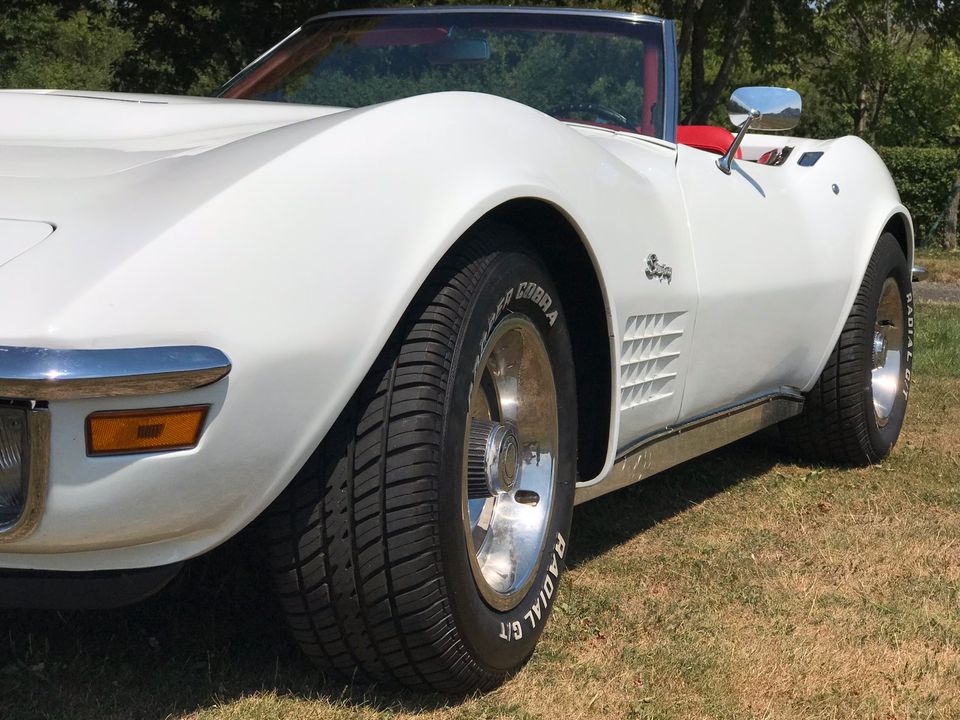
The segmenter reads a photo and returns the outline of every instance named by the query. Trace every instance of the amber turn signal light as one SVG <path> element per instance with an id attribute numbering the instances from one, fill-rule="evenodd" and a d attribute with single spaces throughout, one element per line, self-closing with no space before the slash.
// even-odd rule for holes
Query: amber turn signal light
<path id="1" fill-rule="evenodd" d="M 209 409 L 208 405 L 138 410 L 96 412 L 86 418 L 86 436 L 87 454 L 91 456 L 160 452 L 193 448 L 197 445 Z"/>

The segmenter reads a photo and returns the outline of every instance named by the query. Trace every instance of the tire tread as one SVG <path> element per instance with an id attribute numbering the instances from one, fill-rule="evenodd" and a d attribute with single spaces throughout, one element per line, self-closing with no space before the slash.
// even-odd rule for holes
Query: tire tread
<path id="1" fill-rule="evenodd" d="M 875 448 L 870 438 L 868 424 L 872 419 L 865 410 L 870 394 L 870 381 L 868 343 L 872 336 L 874 309 L 871 305 L 872 293 L 877 283 L 883 282 L 878 266 L 880 256 L 890 243 L 896 244 L 892 237 L 882 236 L 868 266 L 849 315 L 838 339 L 817 382 L 806 395 L 804 411 L 798 416 L 780 424 L 781 436 L 791 454 L 808 461 L 842 465 L 865 466 L 880 461 L 886 453 Z"/>
<path id="2" fill-rule="evenodd" d="M 455 627 L 445 585 L 437 521 L 441 426 L 447 378 L 461 323 L 468 310 L 469 300 L 497 247 L 492 237 L 479 236 L 446 259 L 423 288 L 363 383 L 315 454 L 268 513 L 265 524 L 278 592 L 296 640 L 323 670 L 345 682 L 357 678 L 429 692 L 464 692 L 496 686 L 504 677 L 477 664 Z M 319 532 L 320 542 L 310 541 Z"/>

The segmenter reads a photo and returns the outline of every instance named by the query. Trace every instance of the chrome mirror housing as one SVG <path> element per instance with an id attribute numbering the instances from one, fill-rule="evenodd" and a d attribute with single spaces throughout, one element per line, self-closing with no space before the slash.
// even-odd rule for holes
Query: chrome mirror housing
<path id="1" fill-rule="evenodd" d="M 718 167 L 726 174 L 730 174 L 732 162 L 748 129 L 767 131 L 781 131 L 793 129 L 799 122 L 802 106 L 801 96 L 795 90 L 784 88 L 759 86 L 738 88 L 731 96 L 728 106 L 730 121 L 739 128 L 738 134 L 724 155 L 717 162 Z"/>
<path id="2" fill-rule="evenodd" d="M 738 89 L 731 95 L 728 106 L 730 121 L 739 128 L 755 110 L 760 116 L 750 121 L 750 127 L 755 130 L 768 131 L 783 131 L 792 129 L 799 123 L 802 106 L 800 94 L 791 89 L 775 87 L 744 87 Z"/>

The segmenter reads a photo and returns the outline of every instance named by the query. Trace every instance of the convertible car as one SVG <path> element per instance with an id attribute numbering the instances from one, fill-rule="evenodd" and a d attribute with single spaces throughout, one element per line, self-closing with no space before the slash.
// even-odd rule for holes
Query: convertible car
<path id="1" fill-rule="evenodd" d="M 886 457 L 899 436 L 910 389 L 914 338 L 912 222 L 881 159 L 859 138 L 816 140 L 751 132 L 789 130 L 799 121 L 801 98 L 788 88 L 740 88 L 729 101 L 733 129 L 679 126 L 675 30 L 672 21 L 597 10 L 447 7 L 335 13 L 312 19 L 208 98 L 55 91 L 6 91 L 0 99 L 0 372 L 0 601 L 14 607 L 117 605 L 142 598 L 167 583 L 182 565 L 256 522 L 294 636 L 327 673 L 455 694 L 495 686 L 529 659 L 554 605 L 569 548 L 572 507 L 767 427 L 779 433 L 788 452 L 824 463 L 868 464 Z"/>

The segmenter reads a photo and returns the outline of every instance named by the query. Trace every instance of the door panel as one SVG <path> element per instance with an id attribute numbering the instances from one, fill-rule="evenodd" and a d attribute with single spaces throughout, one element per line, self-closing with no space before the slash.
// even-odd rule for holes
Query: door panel
<path id="1" fill-rule="evenodd" d="M 795 195 L 799 189 L 793 167 L 776 167 L 737 161 L 729 177 L 715 167 L 716 155 L 680 145 L 678 152 L 678 176 L 683 190 L 697 270 L 700 298 L 692 355 L 681 412 L 685 419 L 782 386 L 801 386 L 809 379 L 812 355 L 819 358 L 823 348 L 812 348 L 810 341 L 835 324 L 836 308 L 843 304 L 848 278 L 829 266 L 837 253 L 828 246 L 833 240 L 805 210 Z"/>

